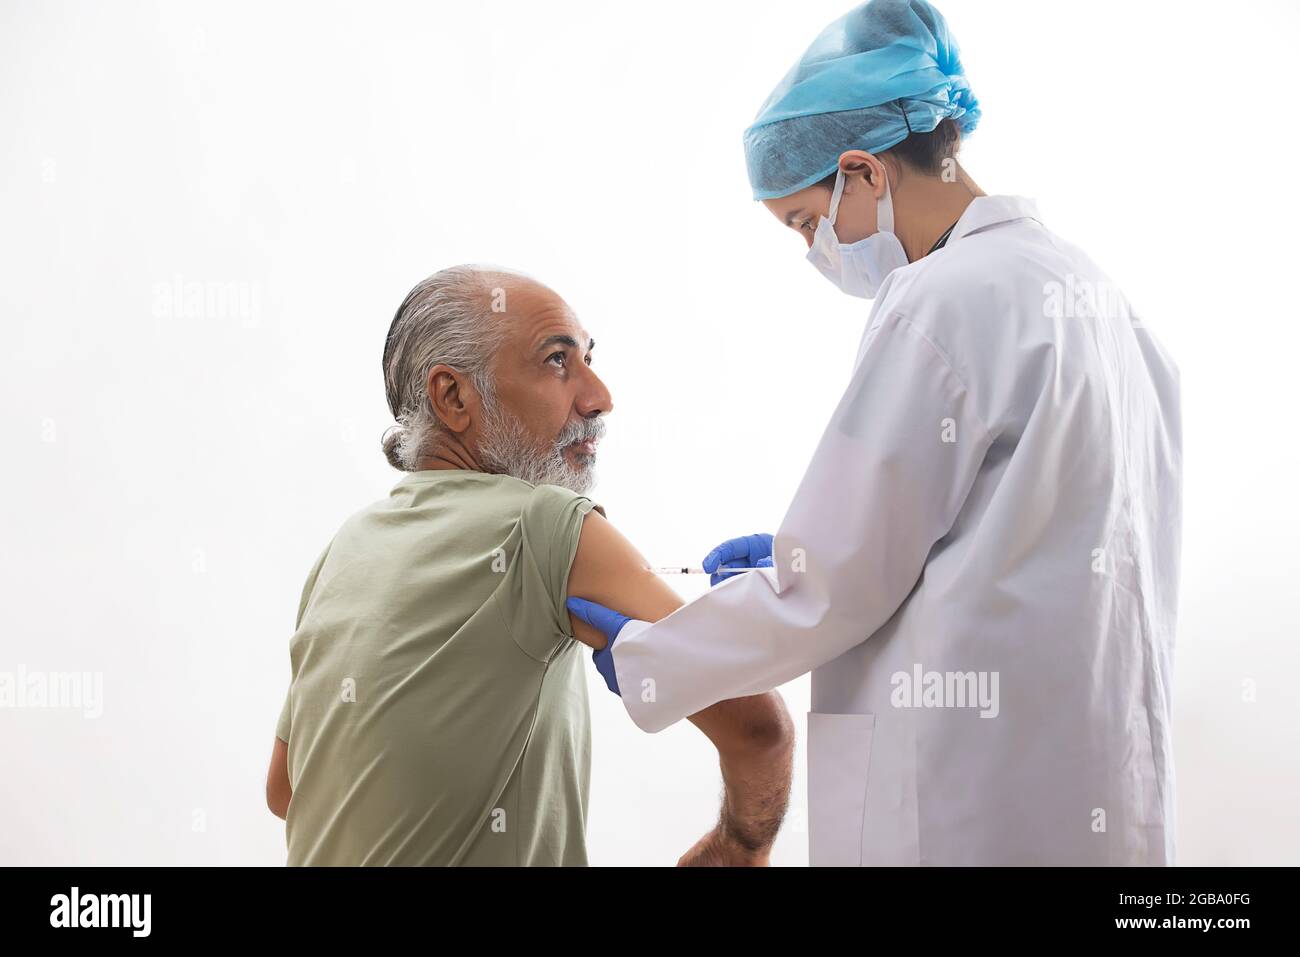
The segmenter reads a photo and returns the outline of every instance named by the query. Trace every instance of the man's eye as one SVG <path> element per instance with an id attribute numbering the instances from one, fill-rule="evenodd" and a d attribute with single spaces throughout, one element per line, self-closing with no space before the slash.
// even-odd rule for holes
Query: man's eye
<path id="1" fill-rule="evenodd" d="M 811 227 L 811 220 L 805 220 L 799 224 L 800 231 Z"/>
<path id="2" fill-rule="evenodd" d="M 558 365 L 563 368 L 566 354 L 562 351 L 558 351 L 548 356 L 546 361 L 550 362 L 554 360 L 559 359 Z"/>

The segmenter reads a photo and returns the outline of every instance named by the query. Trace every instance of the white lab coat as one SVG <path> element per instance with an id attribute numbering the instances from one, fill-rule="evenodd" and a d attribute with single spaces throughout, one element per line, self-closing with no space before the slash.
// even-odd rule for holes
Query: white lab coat
<path id="1" fill-rule="evenodd" d="M 809 839 L 811 864 L 1172 864 L 1174 787 L 1171 734 L 1171 678 L 1181 528 L 1181 442 L 1177 368 L 1090 258 L 1043 227 L 1033 202 L 1015 197 L 980 197 L 971 203 L 942 249 L 889 275 L 873 305 L 851 378 L 774 540 L 774 570 L 735 576 L 656 624 L 629 623 L 612 647 L 616 674 L 627 710 L 638 726 L 653 733 L 722 699 L 764 692 L 812 670 L 812 710 L 808 716 Z M 971 708 L 982 679 L 985 705 Z"/>

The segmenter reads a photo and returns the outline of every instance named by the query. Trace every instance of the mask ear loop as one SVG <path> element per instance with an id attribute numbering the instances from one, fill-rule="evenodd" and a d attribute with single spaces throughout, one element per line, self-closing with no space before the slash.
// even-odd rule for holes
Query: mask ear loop
<path id="1" fill-rule="evenodd" d="M 886 188 L 882 199 L 878 202 L 877 213 L 877 231 L 893 233 L 894 229 L 894 220 L 892 202 L 892 196 L 887 169 L 884 176 Z M 906 111 L 900 98 L 897 102 L 902 114 L 909 136 L 913 133 Z"/>
<path id="2" fill-rule="evenodd" d="M 894 233 L 894 222 L 891 192 L 887 169 L 884 176 L 886 183 L 886 189 L 881 199 L 878 203 L 877 214 L 877 228 L 878 232 Z"/>
<path id="3" fill-rule="evenodd" d="M 837 167 L 836 181 L 833 190 L 827 219 L 829 224 L 833 227 L 837 216 L 838 208 L 845 184 L 844 174 L 842 169 Z"/>
<path id="4" fill-rule="evenodd" d="M 833 190 L 827 219 L 830 225 L 834 226 L 845 183 L 843 170 L 837 166 L 836 182 Z M 886 171 L 885 177 L 886 183 L 886 192 L 882 201 L 888 204 L 888 209 L 885 215 L 881 217 L 878 210 L 878 230 L 893 232 L 892 202 L 888 175 Z M 903 117 L 908 136 L 912 135 L 913 131 L 910 126 L 910 121 L 900 98 L 897 102 Z M 883 220 L 888 220 L 888 225 L 883 225 Z"/>

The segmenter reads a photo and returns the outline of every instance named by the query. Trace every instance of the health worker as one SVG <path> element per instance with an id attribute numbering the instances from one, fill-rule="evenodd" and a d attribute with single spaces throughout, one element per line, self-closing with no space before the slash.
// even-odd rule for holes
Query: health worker
<path id="1" fill-rule="evenodd" d="M 654 733 L 722 699 L 760 693 L 812 672 L 807 744 L 810 862 L 814 865 L 1163 865 L 1175 858 L 1171 683 L 1180 553 L 1181 448 L 1178 370 L 1121 292 L 1085 252 L 1054 233 L 1028 198 L 984 194 L 955 159 L 961 139 L 975 129 L 981 113 L 944 18 L 925 0 L 871 0 L 829 25 L 779 84 L 743 136 L 752 196 L 804 240 L 815 272 L 863 302 L 864 328 L 849 379 L 776 535 L 748 535 L 724 542 L 703 562 L 716 587 L 654 624 L 578 599 L 569 607 L 610 639 L 596 663 L 638 727 Z"/>

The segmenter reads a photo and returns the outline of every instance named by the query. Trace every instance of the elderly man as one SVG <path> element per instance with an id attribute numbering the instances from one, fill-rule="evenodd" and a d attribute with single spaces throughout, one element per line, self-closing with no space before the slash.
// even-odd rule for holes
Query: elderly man
<path id="1" fill-rule="evenodd" d="M 579 594 L 654 622 L 683 604 L 586 496 L 611 396 L 591 366 L 594 343 L 565 301 L 542 284 L 510 271 L 463 266 L 444 270 L 416 285 L 396 313 L 382 359 L 389 405 L 397 421 L 383 442 L 390 463 L 408 473 L 389 494 L 346 520 L 307 578 L 290 647 L 293 679 L 281 714 L 267 784 L 268 805 L 286 820 L 289 865 L 584 865 L 591 739 L 581 645 L 604 648 L 604 634 L 566 612 L 566 596 Z M 688 864 L 764 864 L 783 816 L 790 783 L 793 727 L 779 694 L 772 692 L 718 703 L 690 718 L 718 748 L 725 790 L 720 821 L 679 860 Z"/>

